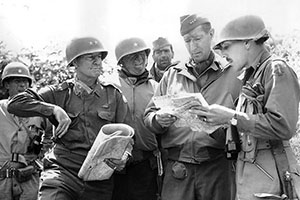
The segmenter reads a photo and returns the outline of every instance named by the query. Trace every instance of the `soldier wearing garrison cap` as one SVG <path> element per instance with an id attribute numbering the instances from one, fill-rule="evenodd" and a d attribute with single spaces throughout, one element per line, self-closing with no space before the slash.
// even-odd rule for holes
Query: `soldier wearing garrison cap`
<path id="1" fill-rule="evenodd" d="M 153 52 L 152 57 L 154 61 L 152 68 L 150 69 L 150 73 L 153 78 L 158 82 L 160 81 L 165 71 L 166 71 L 171 67 L 176 65 L 180 62 L 178 61 L 172 63 L 172 59 L 174 58 L 174 53 L 172 44 L 167 40 L 167 38 L 160 37 L 154 41 L 153 42 Z"/>
<path id="2" fill-rule="evenodd" d="M 149 129 L 161 136 L 162 147 L 168 150 L 168 158 L 165 170 L 165 174 L 163 182 L 162 199 L 169 200 L 192 200 L 196 199 L 211 200 L 227 200 L 234 199 L 232 188 L 234 179 L 231 167 L 231 162 L 227 160 L 224 153 L 225 139 L 225 129 L 221 128 L 210 134 L 205 131 L 194 131 L 189 127 L 175 127 L 174 122 L 178 119 L 170 113 L 161 113 L 152 100 L 147 107 L 144 120 Z M 190 56 L 187 62 L 175 66 L 166 71 L 159 84 L 154 97 L 168 95 L 177 95 L 189 93 L 201 93 L 209 104 L 219 103 L 229 107 L 234 108 L 234 102 L 238 95 L 240 82 L 237 78 L 233 68 L 229 66 L 211 49 L 211 45 L 214 34 L 214 30 L 210 22 L 206 17 L 193 14 L 180 17 L 180 31 Z M 186 105 L 186 109 L 190 112 L 196 112 L 201 109 L 201 106 L 196 106 L 191 102 Z M 199 115 L 198 118 L 206 122 L 206 119 Z"/>
<path id="3" fill-rule="evenodd" d="M 217 124 L 223 122 L 227 122 L 234 126 L 239 133 L 238 138 L 241 142 L 241 151 L 238 155 L 236 166 L 236 181 L 237 199 L 242 200 L 254 200 L 263 198 L 268 199 L 299 199 L 300 195 L 300 181 L 299 176 L 293 175 L 300 172 L 299 168 L 292 164 L 293 155 L 288 141 L 296 134 L 296 129 L 299 113 L 300 89 L 298 79 L 295 72 L 288 65 L 284 60 L 272 56 L 265 45 L 265 41 L 269 38 L 269 33 L 266 29 L 263 20 L 259 16 L 253 15 L 246 15 L 231 20 L 224 26 L 220 32 L 219 40 L 216 44 L 214 48 L 219 49 L 221 53 L 238 72 L 239 77 L 243 83 L 236 109 L 231 109 L 218 105 L 213 105 L 198 114 L 207 116 L 207 120 Z M 298 190 L 298 194 L 294 193 Z"/>
<path id="4" fill-rule="evenodd" d="M 42 116 L 48 119 L 55 127 L 54 139 L 55 145 L 52 150 L 44 159 L 45 164 L 41 179 L 42 181 L 39 190 L 39 199 L 43 200 L 64 199 L 70 200 L 89 199 L 94 199 L 111 200 L 113 187 L 113 176 L 106 180 L 100 180 L 86 181 L 79 177 L 78 173 L 99 132 L 104 125 L 112 123 L 131 123 L 131 117 L 128 111 L 128 105 L 125 99 L 119 90 L 112 84 L 100 80 L 100 76 L 103 72 L 103 67 L 102 63 L 108 53 L 102 44 L 97 38 L 91 37 L 79 37 L 70 41 L 66 48 L 66 53 L 67 65 L 75 67 L 76 73 L 75 78 L 56 85 L 47 86 L 36 93 L 32 90 L 28 90 L 12 99 L 8 107 L 8 111 L 16 115 L 28 117 L 35 116 Z M 127 158 L 114 160 L 110 159 L 109 166 L 114 169 L 118 170 L 122 170 L 125 166 Z"/>

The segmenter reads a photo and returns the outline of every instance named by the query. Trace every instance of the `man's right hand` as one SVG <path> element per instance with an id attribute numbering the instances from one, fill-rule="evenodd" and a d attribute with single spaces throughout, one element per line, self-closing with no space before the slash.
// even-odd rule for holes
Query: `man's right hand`
<path id="1" fill-rule="evenodd" d="M 156 114 L 155 116 L 155 120 L 159 123 L 161 127 L 165 128 L 171 126 L 177 119 L 176 117 L 170 114 L 165 113 L 163 114 Z"/>
<path id="2" fill-rule="evenodd" d="M 55 117 L 59 124 L 58 125 L 55 131 L 55 136 L 59 138 L 60 138 L 67 132 L 68 128 L 71 123 L 71 120 L 67 114 L 61 107 L 57 106 L 55 106 L 53 110 L 53 113 Z"/>

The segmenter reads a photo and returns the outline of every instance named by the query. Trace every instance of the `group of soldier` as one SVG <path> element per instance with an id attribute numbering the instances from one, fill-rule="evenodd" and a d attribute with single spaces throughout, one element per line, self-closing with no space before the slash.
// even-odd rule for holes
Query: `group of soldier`
<path id="1" fill-rule="evenodd" d="M 116 45 L 115 50 L 119 76 L 117 81 L 105 82 L 98 77 L 103 73 L 102 63 L 108 52 L 97 38 L 91 37 L 74 38 L 66 47 L 67 66 L 75 68 L 76 74 L 74 78 L 59 84 L 47 86 L 37 92 L 30 88 L 33 81 L 26 66 L 19 62 L 9 63 L 4 69 L 2 76 L 2 83 L 9 92 L 9 98 L 0 101 L 1 108 L 0 171 L 0 199 L 13 199 L 68 200 L 78 199 L 125 200 L 153 200 L 157 199 L 170 200 L 227 200 L 239 199 L 241 200 L 281 198 L 290 197 L 284 186 L 275 154 L 296 132 L 300 94 L 298 79 L 294 72 L 285 61 L 272 57 L 265 44 L 270 36 L 261 17 L 251 15 L 243 16 L 229 21 L 220 31 L 217 41 L 213 43 L 215 32 L 209 19 L 204 16 L 193 14 L 180 17 L 180 32 L 190 57 L 186 62 L 172 62 L 174 52 L 172 44 L 165 38 L 160 37 L 153 42 L 152 55 L 154 63 L 148 70 L 147 66 L 151 50 L 143 39 L 135 37 L 123 39 Z M 85 181 L 78 177 L 78 173 L 101 128 L 108 124 L 118 127 L 120 123 L 128 124 L 135 130 L 133 149 L 130 156 L 113 161 L 110 165 L 116 171 L 108 180 Z M 201 93 L 209 105 L 205 105 L 189 102 L 184 108 L 208 125 L 221 125 L 215 132 L 196 131 L 187 126 L 179 127 L 175 125 L 177 116 L 159 111 L 153 100 L 154 97 L 178 95 L 187 93 Z M 234 160 L 229 159 L 228 145 L 234 130 L 239 134 L 235 144 L 236 150 Z M 41 156 L 40 150 L 45 148 L 39 145 L 50 138 L 54 145 Z"/>

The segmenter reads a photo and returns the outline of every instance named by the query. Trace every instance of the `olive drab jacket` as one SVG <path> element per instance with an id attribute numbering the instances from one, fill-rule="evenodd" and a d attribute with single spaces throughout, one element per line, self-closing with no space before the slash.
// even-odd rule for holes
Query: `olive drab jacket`
<path id="1" fill-rule="evenodd" d="M 162 78 L 163 75 L 168 69 L 177 65 L 181 62 L 179 61 L 177 61 L 172 63 L 163 71 L 158 69 L 156 65 L 158 64 L 154 63 L 153 64 L 149 72 L 150 72 L 150 77 L 152 77 L 155 81 L 159 82 Z"/>
<path id="2" fill-rule="evenodd" d="M 57 105 L 63 108 L 71 119 L 71 123 L 66 134 L 60 138 L 54 138 L 56 144 L 54 148 L 55 157 L 61 165 L 67 165 L 77 174 L 86 156 L 102 126 L 111 123 L 130 123 L 131 119 L 128 110 L 128 106 L 124 98 L 118 89 L 111 84 L 101 82 L 99 79 L 96 86 L 93 90 L 87 90 L 82 82 L 72 79 L 55 86 L 49 86 L 39 91 L 39 94 L 34 93 L 33 91 L 29 90 L 14 97 L 8 107 L 8 111 L 20 116 L 40 116 L 48 118 L 52 124 L 56 125 L 58 124 L 53 114 L 53 104 Z M 56 156 L 59 155 L 63 155 L 68 152 L 68 157 L 64 156 Z"/>
<path id="3" fill-rule="evenodd" d="M 237 117 L 237 127 L 240 134 L 242 151 L 239 154 L 237 162 L 237 171 L 236 175 L 237 185 L 237 199 L 246 200 L 256 199 L 262 195 L 276 195 L 280 196 L 282 193 L 276 163 L 274 159 L 272 141 L 288 141 L 296 132 L 296 125 L 298 118 L 298 111 L 300 96 L 300 91 L 297 77 L 293 70 L 282 60 L 273 59 L 267 51 L 263 51 L 252 64 L 250 68 L 246 71 L 245 76 L 249 79 L 244 79 L 244 83 L 237 106 L 237 111 L 241 111 L 248 114 L 248 119 Z"/>
<path id="4" fill-rule="evenodd" d="M 18 117 L 8 113 L 7 109 L 8 99 L 0 100 L 0 142 L 0 166 L 2 166 L 4 162 L 12 160 L 12 154 L 16 154 L 18 158 L 14 158 L 19 161 L 18 162 L 22 163 L 26 166 L 29 164 L 28 161 L 36 159 L 37 155 L 28 152 L 28 148 L 30 144 L 31 140 L 34 136 L 34 132 L 30 130 L 31 125 L 41 129 L 42 129 L 42 125 L 43 121 L 42 118 L 38 117 L 24 118 Z"/>
<path id="5" fill-rule="evenodd" d="M 119 71 L 119 82 L 115 84 L 119 87 L 123 94 L 126 98 L 131 112 L 132 118 L 132 122 L 133 120 L 132 126 L 135 130 L 135 139 L 136 139 L 134 147 L 140 150 L 145 151 L 152 151 L 156 150 L 158 146 L 155 134 L 148 129 L 145 125 L 143 120 L 143 116 L 145 109 L 153 95 L 156 89 L 158 84 L 156 81 L 149 77 L 149 72 L 145 71 L 144 75 L 137 80 L 136 78 L 127 77 L 122 71 Z"/>
<path id="6" fill-rule="evenodd" d="M 197 83 L 197 78 L 188 69 L 193 67 L 188 63 L 175 66 L 169 69 L 164 75 L 159 84 L 154 96 L 173 95 L 183 93 L 196 93 L 201 92 L 205 99 L 210 104 L 220 104 L 234 109 L 234 102 L 238 95 L 240 88 L 240 82 L 235 71 L 231 66 L 227 66 L 221 58 L 216 55 L 213 62 L 198 80 L 203 80 L 201 88 Z M 167 149 L 176 148 L 180 149 L 176 158 L 174 159 L 190 163 L 199 163 L 211 159 L 216 159 L 215 154 L 210 152 L 206 147 L 210 147 L 214 149 L 224 149 L 225 139 L 225 133 L 220 128 L 220 133 L 217 134 L 222 139 L 213 138 L 205 132 L 192 131 L 189 127 L 176 127 L 174 124 L 167 128 L 161 127 L 158 123 L 154 121 L 155 113 L 158 110 L 155 105 L 152 99 L 145 110 L 145 123 L 148 128 L 157 134 L 161 134 L 162 147 Z"/>

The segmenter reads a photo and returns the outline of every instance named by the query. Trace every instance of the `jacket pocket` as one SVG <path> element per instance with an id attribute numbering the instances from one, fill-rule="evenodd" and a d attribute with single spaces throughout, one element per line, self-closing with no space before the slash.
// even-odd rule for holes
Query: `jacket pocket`
<path id="1" fill-rule="evenodd" d="M 97 111 L 98 117 L 104 120 L 111 122 L 115 122 L 115 114 L 111 109 L 110 107 L 106 108 L 101 107 L 101 109 L 100 107 Z"/>

